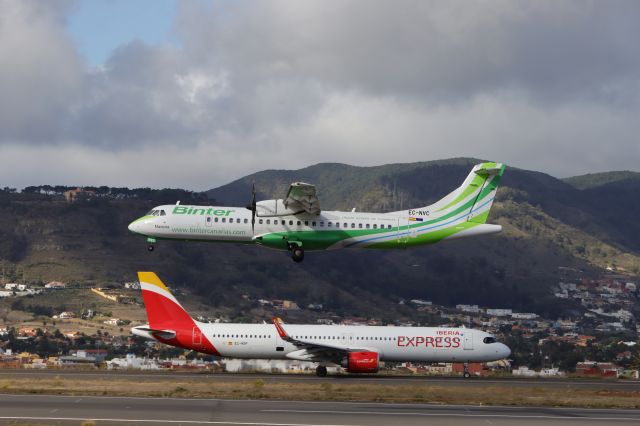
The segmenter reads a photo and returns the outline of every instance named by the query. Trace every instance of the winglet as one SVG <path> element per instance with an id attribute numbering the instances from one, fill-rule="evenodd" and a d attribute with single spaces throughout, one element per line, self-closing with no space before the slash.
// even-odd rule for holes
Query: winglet
<path id="1" fill-rule="evenodd" d="M 286 332 L 282 326 L 284 324 L 281 318 L 277 317 L 272 317 L 272 321 L 281 339 L 288 341 L 292 340 L 291 338 Z"/>

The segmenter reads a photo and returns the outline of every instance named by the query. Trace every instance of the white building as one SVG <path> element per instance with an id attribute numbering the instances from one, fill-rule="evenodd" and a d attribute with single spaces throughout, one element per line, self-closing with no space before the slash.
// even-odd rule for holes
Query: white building
<path id="1" fill-rule="evenodd" d="M 515 319 L 532 320 L 538 318 L 538 315 L 534 313 L 519 313 L 515 312 L 511 314 L 511 318 Z"/>
<path id="2" fill-rule="evenodd" d="M 512 309 L 487 309 L 486 312 L 487 315 L 499 317 L 511 316 L 513 312 L 512 313 Z"/>
<path id="3" fill-rule="evenodd" d="M 478 305 L 474 305 L 458 304 L 457 306 L 456 304 L 456 309 L 469 313 L 479 313 L 480 311 Z"/>

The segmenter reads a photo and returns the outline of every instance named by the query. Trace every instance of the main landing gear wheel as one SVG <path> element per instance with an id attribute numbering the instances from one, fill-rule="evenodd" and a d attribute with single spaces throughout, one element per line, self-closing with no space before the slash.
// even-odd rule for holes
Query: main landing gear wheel
<path id="1" fill-rule="evenodd" d="M 468 370 L 468 365 L 469 364 L 465 363 L 463 365 L 463 376 L 466 380 L 467 379 L 471 377 L 471 375 Z"/>
<path id="2" fill-rule="evenodd" d="M 299 263 L 297 262 L 301 262 L 304 258 L 304 250 L 300 247 L 296 245 L 294 245 L 291 249 L 292 257 L 293 261 Z"/>
<path id="3" fill-rule="evenodd" d="M 153 244 L 149 244 L 148 246 L 148 250 L 149 252 L 153 252 L 154 250 L 154 246 Z"/>
<path id="4" fill-rule="evenodd" d="M 327 375 L 327 370 L 326 366 L 323 366 L 321 365 L 316 368 L 316 375 L 319 377 L 326 377 Z"/>

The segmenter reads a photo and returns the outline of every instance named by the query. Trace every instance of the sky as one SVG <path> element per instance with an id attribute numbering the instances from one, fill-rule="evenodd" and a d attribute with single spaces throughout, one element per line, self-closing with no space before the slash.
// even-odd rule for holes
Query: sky
<path id="1" fill-rule="evenodd" d="M 343 0 L 339 2 L 286 0 L 234 1 L 106 0 L 0 0 L 0 188 L 44 184 L 173 187 L 204 191 L 262 169 L 295 169 L 322 162 L 340 162 L 362 166 L 474 156 L 562 177 L 611 170 L 640 170 L 640 57 L 637 45 L 640 35 L 640 1 L 591 1 Z"/>

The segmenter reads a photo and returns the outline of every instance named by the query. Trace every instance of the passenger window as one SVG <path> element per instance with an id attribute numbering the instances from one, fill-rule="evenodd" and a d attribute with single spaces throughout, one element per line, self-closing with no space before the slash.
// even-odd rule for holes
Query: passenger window
<path id="1" fill-rule="evenodd" d="M 312 227 L 315 227 L 316 226 L 316 222 L 314 220 L 312 223 Z"/>
<path id="2" fill-rule="evenodd" d="M 305 226 L 308 226 L 309 224 L 309 222 L 308 221 L 304 221 Z"/>
<path id="3" fill-rule="evenodd" d="M 207 223 L 211 223 L 211 217 L 207 217 L 206 220 Z"/>
<path id="4" fill-rule="evenodd" d="M 361 223 L 359 223 L 358 226 L 358 228 L 362 229 L 363 228 L 363 224 Z"/>
<path id="5" fill-rule="evenodd" d="M 263 224 L 263 219 L 259 219 L 259 224 Z"/>
<path id="6" fill-rule="evenodd" d="M 248 219 L 245 218 L 244 221 L 245 225 L 246 224 L 248 223 Z"/>
<path id="7" fill-rule="evenodd" d="M 327 224 L 328 227 L 332 227 L 332 223 L 330 220 Z"/>
<path id="8" fill-rule="evenodd" d="M 373 229 L 377 229 L 377 224 L 373 224 Z"/>
<path id="9" fill-rule="evenodd" d="M 221 220 L 223 224 L 224 223 L 226 222 L 226 218 L 223 217 Z"/>
<path id="10" fill-rule="evenodd" d="M 351 223 L 351 228 L 355 228 L 355 223 Z"/>
<path id="11" fill-rule="evenodd" d="M 344 223 L 343 226 L 344 228 L 348 228 L 348 224 L 346 223 Z"/>
<path id="12" fill-rule="evenodd" d="M 388 225 L 388 229 L 391 229 L 393 227 L 390 225 Z"/>
<path id="13" fill-rule="evenodd" d="M 233 218 L 229 218 L 229 223 L 233 223 L 234 219 L 233 221 Z"/>
<path id="14" fill-rule="evenodd" d="M 286 222 L 284 221 L 286 220 L 282 220 L 281 222 L 281 226 L 282 224 L 284 226 Z"/>
<path id="15" fill-rule="evenodd" d="M 339 228 L 340 226 L 339 222 L 336 222 L 336 228 Z"/>
<path id="16" fill-rule="evenodd" d="M 324 221 L 320 221 L 320 227 L 324 227 Z"/>
<path id="17" fill-rule="evenodd" d="M 367 223 L 366 225 L 366 229 L 369 229 L 370 228 L 370 224 Z"/>
<path id="18" fill-rule="evenodd" d="M 301 221 L 297 221 L 297 226 L 300 226 L 301 225 Z"/>
<path id="19" fill-rule="evenodd" d="M 214 223 L 215 221 L 217 223 L 218 221 L 218 217 L 215 217 L 214 219 Z"/>
<path id="20" fill-rule="evenodd" d="M 289 222 L 289 225 L 293 225 L 293 221 L 291 219 Z"/>
<path id="21" fill-rule="evenodd" d="M 266 224 L 270 224 L 270 219 L 267 219 L 266 222 Z"/>

